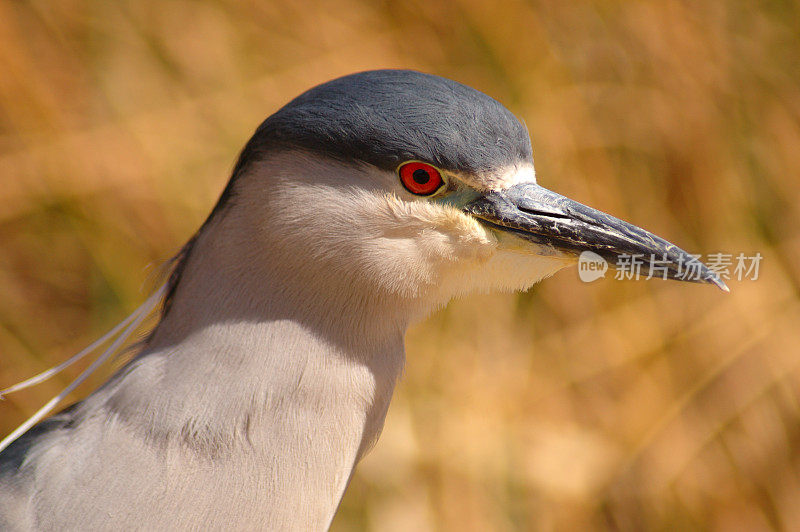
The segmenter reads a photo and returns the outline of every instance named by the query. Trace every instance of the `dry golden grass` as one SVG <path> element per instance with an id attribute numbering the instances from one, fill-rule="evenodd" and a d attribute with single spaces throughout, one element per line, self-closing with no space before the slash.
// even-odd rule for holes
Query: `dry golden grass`
<path id="1" fill-rule="evenodd" d="M 403 3 L 336 0 L 281 2 L 41 0 L 27 2 L 0 0 L 0 385 L 11 384 L 68 357 L 142 302 L 157 270 L 203 220 L 223 186 L 237 152 L 260 121 L 301 90 L 341 74 L 376 67 L 411 67 L 455 78 L 495 96 L 526 120 L 534 140 L 541 183 L 650 229 L 695 252 L 761 253 L 764 257 L 758 281 L 732 282 L 728 297 L 710 287 L 654 281 L 580 283 L 571 269 L 521 295 L 476 297 L 455 302 L 409 333 L 407 373 L 397 392 L 381 442 L 360 467 L 334 525 L 334 530 L 800 529 L 800 45 L 800 7 L 794 2 L 575 1 L 461 0 Z M 0 433 L 6 434 L 78 373 L 80 369 L 0 403 Z M 84 395 L 113 369 L 109 368 L 74 397 Z"/>

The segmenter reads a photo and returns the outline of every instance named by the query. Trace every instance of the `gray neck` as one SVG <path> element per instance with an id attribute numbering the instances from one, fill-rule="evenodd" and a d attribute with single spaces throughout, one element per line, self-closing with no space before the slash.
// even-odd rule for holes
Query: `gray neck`
<path id="1" fill-rule="evenodd" d="M 228 460 L 247 455 L 261 469 L 255 473 L 270 489 L 253 490 L 253 512 L 261 512 L 271 524 L 286 523 L 306 529 L 328 526 L 357 461 L 378 437 L 395 384 L 404 362 L 403 337 L 410 312 L 406 304 L 359 283 L 359 278 L 327 274 L 325 268 L 294 262 L 292 250 L 266 241 L 251 228 L 246 231 L 237 216 L 223 216 L 200 235 L 177 288 L 172 306 L 144 351 L 111 385 L 108 404 L 118 415 L 153 441 L 208 459 Z"/>

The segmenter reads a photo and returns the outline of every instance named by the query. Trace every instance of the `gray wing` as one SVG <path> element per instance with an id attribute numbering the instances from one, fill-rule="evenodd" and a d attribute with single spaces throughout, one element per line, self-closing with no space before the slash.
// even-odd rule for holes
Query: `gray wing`
<path id="1" fill-rule="evenodd" d="M 79 411 L 78 407 L 80 403 L 76 403 L 57 414 L 46 419 L 35 425 L 0 453 L 0 531 L 32 530 L 35 526 L 32 510 L 29 506 L 34 488 L 31 477 L 25 470 L 26 460 L 38 444 L 48 440 L 58 432 L 70 430 L 75 424 Z"/>

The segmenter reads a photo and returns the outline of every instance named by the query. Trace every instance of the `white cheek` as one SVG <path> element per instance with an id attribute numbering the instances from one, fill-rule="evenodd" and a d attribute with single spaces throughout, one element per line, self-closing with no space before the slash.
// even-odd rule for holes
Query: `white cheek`
<path id="1" fill-rule="evenodd" d="M 507 250 L 495 249 L 494 253 L 485 260 L 461 263 L 448 269 L 439 276 L 439 282 L 434 290 L 428 292 L 428 304 L 422 314 L 416 318 L 421 318 L 431 310 L 444 305 L 453 298 L 476 293 L 505 292 L 523 291 L 539 281 L 552 275 L 561 269 L 576 262 L 562 256 L 546 256 Z"/>
<path id="2" fill-rule="evenodd" d="M 574 261 L 562 256 L 548 256 L 504 250 L 500 250 L 475 273 L 472 284 L 474 291 L 480 292 L 497 291 L 518 291 L 525 290 L 534 284 L 552 275 L 558 271 L 574 263 Z"/>

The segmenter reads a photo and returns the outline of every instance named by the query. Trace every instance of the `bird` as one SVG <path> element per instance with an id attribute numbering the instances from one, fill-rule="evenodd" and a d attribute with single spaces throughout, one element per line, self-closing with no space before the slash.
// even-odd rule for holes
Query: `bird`
<path id="1" fill-rule="evenodd" d="M 656 235 L 544 188 L 536 180 L 529 132 L 521 120 L 494 98 L 456 81 L 418 71 L 386 69 L 350 74 L 308 89 L 263 121 L 241 151 L 229 180 L 207 219 L 176 256 L 164 286 L 104 340 L 127 328 L 104 357 L 156 307 L 159 318 L 137 352 L 117 373 L 83 400 L 44 420 L 37 418 L 3 442 L 0 457 L 0 530 L 325 530 L 331 523 L 358 462 L 376 444 L 405 361 L 404 336 L 407 328 L 457 297 L 473 293 L 521 291 L 577 262 L 581 253 L 590 252 L 612 263 L 624 255 L 662 258 L 664 278 L 710 283 L 726 290 L 725 282 L 693 256 Z M 681 274 L 688 263 L 696 265 L 698 275 L 690 279 Z"/>

